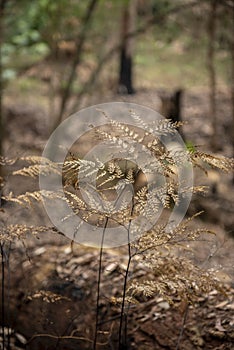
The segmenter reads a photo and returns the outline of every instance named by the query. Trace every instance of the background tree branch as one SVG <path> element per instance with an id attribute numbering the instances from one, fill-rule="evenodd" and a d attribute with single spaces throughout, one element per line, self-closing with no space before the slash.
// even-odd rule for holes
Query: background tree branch
<path id="1" fill-rule="evenodd" d="M 71 69 L 65 86 L 62 94 L 60 108 L 58 115 L 55 121 L 55 128 L 59 125 L 62 119 L 66 106 L 66 104 L 69 98 L 72 87 L 72 85 L 76 75 L 76 70 L 79 64 L 80 64 L 82 53 L 83 47 L 87 36 L 87 32 L 90 24 L 91 19 L 97 5 L 98 1 L 99 0 L 91 0 L 88 7 L 85 15 L 83 21 L 81 32 L 77 41 L 75 54 Z"/>

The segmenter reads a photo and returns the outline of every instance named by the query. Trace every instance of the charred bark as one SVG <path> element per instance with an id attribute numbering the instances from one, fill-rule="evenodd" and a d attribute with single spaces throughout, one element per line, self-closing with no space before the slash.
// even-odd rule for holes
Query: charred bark
<path id="1" fill-rule="evenodd" d="M 135 91 L 133 87 L 133 37 L 129 37 L 129 33 L 134 32 L 135 28 L 136 9 L 136 5 L 135 0 L 130 0 L 129 4 L 125 6 L 123 11 L 122 28 L 121 42 L 120 59 L 119 77 L 118 88 L 118 93 L 133 94 Z"/>
<path id="2" fill-rule="evenodd" d="M 208 21 L 207 31 L 208 35 L 208 41 L 207 60 L 207 64 L 209 79 L 209 117 L 211 121 L 212 125 L 212 129 L 211 147 L 215 150 L 219 149 L 217 137 L 218 137 L 217 132 L 217 118 L 216 95 L 216 87 L 217 83 L 215 65 L 215 45 L 217 14 L 217 4 L 218 6 L 217 0 L 210 0 L 210 11 Z"/>
<path id="3" fill-rule="evenodd" d="M 182 122 L 181 112 L 182 108 L 182 103 L 183 91 L 182 89 L 178 89 L 171 93 L 165 93 L 160 96 L 162 104 L 161 105 L 161 114 L 165 117 L 171 120 L 172 120 L 173 123 L 177 123 Z M 182 127 L 179 127 L 179 132 L 182 137 L 183 137 Z"/>

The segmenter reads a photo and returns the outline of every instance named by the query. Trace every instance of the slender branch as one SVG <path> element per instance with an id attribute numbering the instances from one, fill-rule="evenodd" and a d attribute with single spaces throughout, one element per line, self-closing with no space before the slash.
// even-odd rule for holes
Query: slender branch
<path id="1" fill-rule="evenodd" d="M 119 329 L 119 350 L 121 350 L 121 344 L 122 332 L 123 322 L 125 303 L 127 287 L 127 283 L 130 266 L 132 257 L 131 254 L 131 245 L 129 241 L 128 243 L 128 262 L 124 279 L 123 294 L 121 308 L 120 320 Z M 127 324 L 127 319 L 126 322 Z M 129 233 L 129 230 L 128 231 Z"/>
<path id="2" fill-rule="evenodd" d="M 100 287 L 101 281 L 102 265 L 103 247 L 105 235 L 105 233 L 108 223 L 109 218 L 107 217 L 106 216 L 106 221 L 103 229 L 101 243 L 99 258 L 98 280 L 97 290 L 96 309 L 95 331 L 95 332 L 93 344 L 93 350 L 97 349 L 96 348 L 97 343 L 97 339 L 99 320 L 99 312 L 100 294 Z"/>
<path id="3" fill-rule="evenodd" d="M 98 326 L 108 323 L 120 318 L 120 315 L 115 315 L 117 316 L 114 316 L 106 320 L 104 320 L 98 323 Z"/>
<path id="4" fill-rule="evenodd" d="M 93 86 L 97 78 L 101 72 L 106 63 L 116 54 L 121 51 L 122 45 L 121 43 L 113 47 L 104 55 L 102 57 L 99 61 L 96 68 L 91 75 L 88 81 L 84 85 L 82 90 L 77 96 L 76 101 L 69 110 L 69 114 L 73 113 L 78 109 L 80 102 L 81 97 L 86 94 L 90 87 Z M 178 12 L 183 11 L 189 8 L 195 7 L 205 1 L 203 0 L 198 0 L 187 4 L 179 5 L 174 7 L 164 14 L 159 16 L 155 15 L 150 17 L 146 22 L 146 23 L 137 29 L 133 31 L 126 33 L 126 39 L 133 38 L 145 33 L 146 31 L 156 23 L 158 24 L 164 21 L 167 16 L 178 13 Z"/>
<path id="5" fill-rule="evenodd" d="M 46 337 L 54 339 L 69 340 L 78 340 L 85 341 L 91 343 L 93 343 L 93 340 L 89 339 L 89 338 L 73 336 L 58 336 L 50 334 L 43 333 L 41 334 L 36 334 L 31 337 L 28 341 L 27 344 L 28 344 L 34 340 L 34 339 L 39 338 Z M 107 342 L 103 343 L 96 343 L 99 345 L 107 345 Z"/>
<path id="6" fill-rule="evenodd" d="M 216 30 L 217 8 L 218 4 L 217 0 L 210 0 L 210 10 L 207 29 L 209 42 L 208 41 L 207 60 L 207 67 L 208 69 L 210 89 L 209 94 L 209 108 L 210 120 L 212 120 L 213 136 L 212 134 L 211 144 L 216 151 L 218 145 L 217 144 L 217 119 L 216 96 L 216 86 L 217 84 L 215 64 L 215 44 Z"/>
<path id="7" fill-rule="evenodd" d="M 101 279 L 102 265 L 103 247 L 105 235 L 105 233 L 108 223 L 109 217 L 106 217 L 106 221 L 103 230 L 101 244 L 99 258 L 98 282 L 97 296 L 96 309 L 96 320 L 95 333 L 93 346 L 93 350 L 97 349 L 96 348 L 97 341 L 97 337 L 99 322 L 99 313 L 100 291 L 100 285 Z M 120 332 L 121 334 L 123 319 L 123 315 L 125 300 L 127 283 L 127 279 L 130 265 L 131 261 L 131 256 L 130 235 L 130 229 L 131 221 L 130 219 L 127 231 L 128 233 L 128 248 L 129 258 L 127 268 L 124 279 L 123 299 L 120 318 Z M 121 196 L 124 191 L 124 187 L 121 192 L 116 199 L 114 205 L 116 206 Z M 131 210 L 131 216 L 133 212 L 133 204 Z"/>
<path id="8" fill-rule="evenodd" d="M 1 311 L 2 317 L 2 350 L 6 349 L 5 348 L 5 335 L 4 331 L 5 321 L 5 289 L 4 291 L 5 285 L 5 266 L 4 255 L 4 251 L 3 244 L 0 244 L 1 256 L 2 277 L 1 297 L 2 307 Z"/>
<path id="9" fill-rule="evenodd" d="M 10 286 L 10 280 L 11 276 L 10 269 L 10 260 L 11 242 L 8 248 L 6 261 L 7 275 L 7 300 L 6 302 L 7 312 L 6 316 L 7 320 L 7 349 L 10 349 L 10 339 L 11 337 L 9 319 L 10 321 L 10 292 L 9 294 Z"/>
<path id="10" fill-rule="evenodd" d="M 66 85 L 63 91 L 63 93 L 61 101 L 60 109 L 55 125 L 55 127 L 57 127 L 61 121 L 66 107 L 66 105 L 70 96 L 71 91 L 74 79 L 75 79 L 77 66 L 80 64 L 81 59 L 82 51 L 86 38 L 89 24 L 93 14 L 96 6 L 98 2 L 98 0 L 90 0 L 90 2 L 83 20 L 83 24 L 81 32 L 77 43 L 75 56 Z"/>
<path id="11" fill-rule="evenodd" d="M 183 321 L 179 336 L 176 347 L 176 350 L 179 350 L 180 343 L 182 338 L 185 326 L 187 319 L 189 307 L 188 303 L 186 306 L 186 307 L 183 317 Z"/>
<path id="12" fill-rule="evenodd" d="M 232 146 L 233 158 L 234 156 L 234 38 L 232 34 L 230 46 L 231 65 L 231 99 L 232 117 Z M 231 13 L 232 17 L 232 33 L 234 30 L 234 1 Z M 233 173 L 233 177 L 232 181 L 234 185 L 234 175 Z"/>
<path id="13" fill-rule="evenodd" d="M 0 156 L 2 153 L 2 143 L 4 134 L 3 115 L 2 101 L 3 95 L 3 77 L 2 72 L 3 74 L 2 59 L 2 47 L 4 34 L 3 33 L 4 30 L 3 25 L 4 18 L 5 12 L 5 8 L 8 0 L 0 0 Z M 0 171 L 1 173 L 1 169 L 0 167 Z"/>
<path id="14" fill-rule="evenodd" d="M 126 270 L 124 278 L 123 294 L 122 301 L 120 318 L 119 331 L 119 350 L 121 350 L 121 344 L 122 332 L 123 322 L 125 303 L 127 287 L 127 284 L 130 266 L 132 258 L 131 252 L 130 233 L 131 221 L 130 219 L 127 232 L 128 236 L 128 261 Z M 134 208 L 134 203 L 132 203 L 132 205 L 130 217 L 132 217 L 133 212 Z M 125 321 L 126 323 L 125 336 L 127 339 L 127 319 Z"/>

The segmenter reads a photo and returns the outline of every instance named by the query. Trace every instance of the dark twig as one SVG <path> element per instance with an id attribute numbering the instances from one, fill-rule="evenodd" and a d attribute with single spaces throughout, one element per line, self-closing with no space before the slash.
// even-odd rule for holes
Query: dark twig
<path id="1" fill-rule="evenodd" d="M 120 350 L 122 345 L 121 343 L 122 335 L 123 321 L 124 315 L 125 301 L 126 297 L 127 285 L 128 278 L 130 266 L 132 258 L 131 252 L 130 233 L 131 221 L 130 219 L 127 232 L 128 236 L 128 261 L 126 270 L 124 278 L 123 294 L 121 308 L 120 320 L 119 329 L 119 350 Z M 125 338 L 128 338 L 127 337 L 127 316 L 125 319 L 125 326 L 126 324 L 125 331 Z M 131 215 L 132 217 L 134 207 L 134 203 L 133 203 L 131 211 Z M 125 340 L 126 343 L 126 339 Z"/>
<path id="2" fill-rule="evenodd" d="M 10 292 L 9 294 L 10 288 L 10 280 L 11 276 L 10 269 L 10 253 L 11 243 L 8 248 L 7 256 L 6 260 L 7 274 L 7 303 L 6 301 L 7 309 L 7 325 L 8 323 L 7 330 L 7 350 L 10 350 L 11 348 L 10 341 L 11 335 L 10 330 L 10 326 L 9 322 L 10 318 Z"/>
<path id="3" fill-rule="evenodd" d="M 69 110 L 69 114 L 74 113 L 79 106 L 80 100 L 82 96 L 86 94 L 90 87 L 93 86 L 97 78 L 101 72 L 106 63 L 116 54 L 121 50 L 122 46 L 118 43 L 117 45 L 113 47 L 105 54 L 101 58 L 98 63 L 96 68 L 93 72 L 88 80 L 84 85 L 80 93 L 77 95 L 76 100 Z M 143 34 L 151 27 L 156 23 L 160 23 L 164 21 L 167 16 L 178 13 L 178 12 L 186 10 L 186 9 L 198 6 L 203 0 L 198 0 L 192 2 L 188 4 L 184 4 L 176 6 L 170 9 L 164 14 L 159 17 L 158 15 L 151 16 L 144 24 L 135 30 L 130 32 L 126 34 L 126 39 L 134 38 L 141 34 Z"/>
<path id="4" fill-rule="evenodd" d="M 93 13 L 98 2 L 98 0 L 91 0 L 88 6 L 85 16 L 83 20 L 83 24 L 81 32 L 77 43 L 76 50 L 76 54 L 73 62 L 72 65 L 69 76 L 64 89 L 61 101 L 60 110 L 57 119 L 55 123 L 55 127 L 57 127 L 61 121 L 65 110 L 66 109 L 66 105 L 70 96 L 72 85 L 76 75 L 76 70 L 79 64 L 80 64 L 83 47 L 86 39 L 88 29 Z"/>
<path id="5" fill-rule="evenodd" d="M 2 318 L 2 350 L 6 349 L 5 348 L 5 335 L 4 331 L 5 319 L 5 289 L 4 291 L 5 285 L 5 266 L 4 249 L 2 242 L 0 245 L 1 253 L 1 259 L 2 275 L 2 279 L 1 294 L 1 298 L 2 306 L 1 310 Z"/>
<path id="6" fill-rule="evenodd" d="M 186 322 L 188 314 L 189 307 L 188 303 L 187 305 L 183 316 L 183 322 L 180 332 L 177 343 L 176 348 L 176 350 L 179 350 L 180 343 L 182 338 Z"/>
<path id="7" fill-rule="evenodd" d="M 131 245 L 129 241 L 128 246 L 128 262 L 124 279 L 123 294 L 121 308 L 120 322 L 119 329 L 119 350 L 121 349 L 121 343 L 122 333 L 124 314 L 125 302 L 127 287 L 127 283 L 130 266 L 132 257 L 131 254 Z M 125 319 L 126 325 L 127 323 L 127 319 Z M 127 330 L 124 332 L 127 333 Z M 126 337 L 126 334 L 125 335 Z"/>
<path id="8" fill-rule="evenodd" d="M 101 244 L 99 256 L 99 262 L 98 275 L 97 290 L 96 309 L 95 331 L 95 332 L 93 344 L 93 350 L 97 349 L 96 348 L 97 343 L 97 339 L 99 320 L 99 312 L 100 294 L 100 288 L 101 280 L 102 266 L 103 248 L 104 241 L 106 228 L 107 228 L 109 218 L 107 216 L 106 219 L 102 234 Z"/>

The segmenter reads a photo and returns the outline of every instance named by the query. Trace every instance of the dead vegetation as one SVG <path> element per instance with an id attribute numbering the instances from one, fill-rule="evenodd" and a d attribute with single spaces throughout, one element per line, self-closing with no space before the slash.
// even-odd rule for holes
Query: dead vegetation
<path id="1" fill-rule="evenodd" d="M 160 203 L 166 211 L 178 204 L 181 199 L 175 179 L 178 162 L 189 158 L 193 165 L 206 172 L 210 167 L 227 172 L 233 170 L 233 159 L 210 155 L 195 149 L 189 150 L 172 156 L 156 138 L 148 139 L 149 133 L 141 118 L 137 116 L 141 126 L 146 130 L 144 136 L 128 126 L 112 121 L 117 130 L 117 136 L 98 131 L 98 137 L 129 148 L 132 142 L 136 142 L 147 148 L 161 165 L 149 163 L 147 170 L 153 173 L 161 172 L 166 179 L 166 192 L 162 192 L 155 182 L 135 190 L 131 203 L 121 202 L 118 213 L 111 207 L 105 208 L 99 203 L 95 201 L 95 209 L 91 197 L 87 205 L 79 193 L 80 182 L 74 181 L 82 171 L 87 178 L 96 166 L 98 170 L 97 189 L 102 200 L 106 200 L 108 191 L 116 191 L 120 180 L 124 180 L 125 184 L 134 184 L 140 171 L 125 162 L 125 169 L 119 160 L 113 160 L 105 164 L 97 160 L 96 164 L 86 161 L 69 152 L 64 164 L 57 164 L 48 159 L 36 157 L 1 158 L 1 165 L 17 167 L 7 176 L 20 176 L 24 178 L 36 178 L 41 170 L 42 177 L 54 172 L 63 177 L 64 193 L 49 191 L 27 191 L 16 196 L 9 192 L 4 191 L 3 200 L 7 203 L 5 211 L 13 205 L 26 206 L 27 211 L 47 199 L 52 201 L 59 200 L 66 201 L 75 215 L 79 215 L 83 221 L 98 224 L 104 237 L 108 225 L 122 225 L 129 236 L 132 229 L 136 239 L 130 242 L 117 253 L 94 250 L 84 254 L 82 249 L 74 244 L 64 250 L 51 248 L 48 254 L 42 246 L 38 250 L 26 248 L 29 235 L 34 234 L 38 239 L 46 232 L 57 232 L 54 228 L 21 224 L 11 225 L 2 222 L 1 236 L 2 268 L 2 289 L 7 300 L 14 300 L 10 308 L 4 298 L 2 302 L 2 322 L 13 328 L 15 309 L 20 309 L 15 325 L 26 338 L 27 348 L 36 349 L 44 344 L 53 348 L 62 349 L 80 346 L 84 349 L 135 348 L 143 333 L 154 339 L 154 347 L 161 346 L 160 334 L 150 334 L 150 327 L 138 326 L 152 317 L 160 320 L 164 311 L 179 307 L 184 318 L 179 329 L 178 340 L 180 344 L 186 325 L 187 313 L 205 300 L 208 305 L 214 293 L 220 293 L 219 299 L 231 295 L 230 288 L 222 286 L 214 269 L 210 269 L 202 264 L 196 265 L 193 256 L 193 242 L 208 242 L 214 235 L 210 230 L 190 225 L 194 216 L 168 231 L 165 224 L 157 223 L 144 233 L 134 226 L 134 217 L 141 216 L 149 222 L 156 215 Z M 217 332 L 224 332 L 228 342 L 232 342 L 231 319 L 227 321 L 227 328 L 223 331 L 220 316 L 216 321 L 214 334 L 208 334 L 215 337 Z M 26 326 L 24 320 L 25 315 L 31 312 L 31 306 L 37 310 L 36 319 L 44 318 L 38 329 L 37 321 Z M 175 126 L 169 121 L 153 125 L 155 129 L 164 134 L 173 133 Z M 205 343 L 204 336 L 192 327 L 190 333 L 195 333 L 191 338 L 199 347 Z M 6 281 L 11 271 L 18 270 L 19 260 L 22 266 L 9 286 Z M 187 189 L 188 192 L 200 192 L 205 189 L 201 186 L 197 186 L 193 189 Z M 142 309 L 147 310 L 149 304 L 152 309 L 146 316 L 141 315 Z M 61 311 L 66 317 L 58 322 L 58 315 Z M 39 256 L 43 256 L 44 268 L 38 261 Z M 10 337 L 4 336 L 3 341 L 9 343 Z M 40 267 L 35 274 L 34 265 Z M 134 325 L 138 331 L 135 339 Z M 24 243 L 21 249 L 17 241 Z M 25 281 L 21 281 L 23 275 L 27 275 Z M 83 306 L 90 304 L 86 311 Z M 22 253 L 26 257 L 22 263 Z M 131 142 L 126 142 L 126 138 L 130 138 Z M 98 277 L 97 284 L 93 281 Z M 43 301 L 48 304 L 45 308 Z M 18 291 L 16 285 L 20 286 Z"/>

